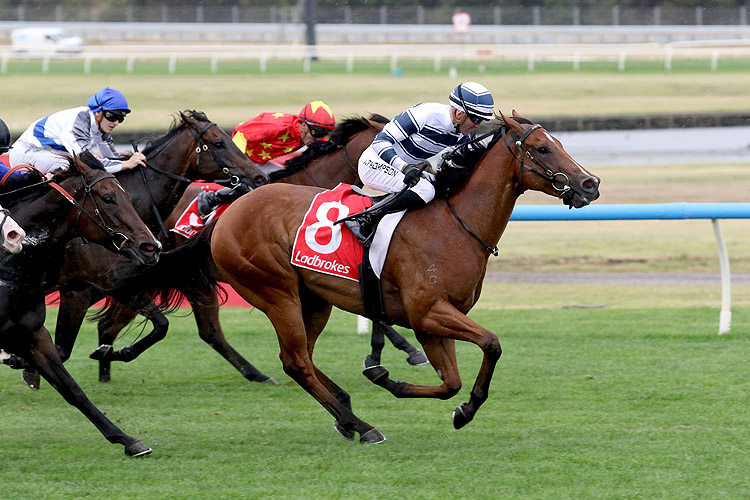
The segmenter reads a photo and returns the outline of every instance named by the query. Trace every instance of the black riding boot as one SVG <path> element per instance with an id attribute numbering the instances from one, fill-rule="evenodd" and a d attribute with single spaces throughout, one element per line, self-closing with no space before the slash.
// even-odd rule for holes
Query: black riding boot
<path id="1" fill-rule="evenodd" d="M 233 188 L 226 187 L 215 191 L 202 191 L 197 198 L 197 207 L 198 213 L 202 218 L 206 218 L 214 209 L 223 204 L 231 203 L 243 195 L 247 193 L 247 191 L 237 186 Z"/>
<path id="2" fill-rule="evenodd" d="M 42 182 L 44 179 L 38 171 L 34 170 L 24 170 L 15 173 L 7 178 L 4 184 L 0 188 L 0 192 L 10 192 L 20 188 Z"/>
<path id="3" fill-rule="evenodd" d="M 385 215 L 399 212 L 403 210 L 423 207 L 427 204 L 419 195 L 410 189 L 407 189 L 403 191 L 389 196 L 348 220 L 344 221 L 344 223 L 358 240 L 364 243 L 371 239 L 372 235 L 377 224 Z"/>

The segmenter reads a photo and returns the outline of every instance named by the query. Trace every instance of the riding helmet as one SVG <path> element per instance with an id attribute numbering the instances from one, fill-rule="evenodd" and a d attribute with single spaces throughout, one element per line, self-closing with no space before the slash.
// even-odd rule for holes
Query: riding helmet
<path id="1" fill-rule="evenodd" d="M 474 82 L 465 82 L 460 84 L 453 90 L 449 96 L 449 101 L 451 106 L 468 114 L 486 120 L 491 120 L 494 116 L 494 100 L 489 90 L 481 84 Z"/>
<path id="2" fill-rule="evenodd" d="M 128 106 L 127 100 L 121 92 L 117 90 L 106 87 L 93 94 L 88 100 L 87 105 L 93 112 L 104 111 L 121 111 L 127 114 L 131 112 Z"/>
<path id="3" fill-rule="evenodd" d="M 298 115 L 300 119 L 306 123 L 310 129 L 313 137 L 324 137 L 331 130 L 335 129 L 335 120 L 334 115 L 329 106 L 322 101 L 312 101 L 304 106 Z"/>
<path id="4" fill-rule="evenodd" d="M 6 153 L 10 148 L 10 132 L 7 126 L 4 121 L 0 118 L 0 153 Z"/>

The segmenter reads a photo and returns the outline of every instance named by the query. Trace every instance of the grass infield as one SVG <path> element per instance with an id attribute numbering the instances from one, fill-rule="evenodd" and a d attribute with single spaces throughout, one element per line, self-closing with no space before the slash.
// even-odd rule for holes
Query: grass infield
<path id="1" fill-rule="evenodd" d="M 334 431 L 331 416 L 282 372 L 274 333 L 262 313 L 228 308 L 221 312 L 228 339 L 256 366 L 279 381 L 278 387 L 248 383 L 197 337 L 192 317 L 172 317 L 169 337 L 129 365 L 116 365 L 110 385 L 98 384 L 95 364 L 85 356 L 96 346 L 93 325 L 87 325 L 68 367 L 92 400 L 120 426 L 155 449 L 152 456 L 128 460 L 119 445 L 111 445 L 45 382 L 39 392 L 31 392 L 22 383 L 18 372 L 0 368 L 0 479 L 17 499 L 191 499 L 200 498 L 243 499 L 459 498 L 652 499 L 747 498 L 749 460 L 744 443 L 749 441 L 747 352 L 750 347 L 748 326 L 740 326 L 731 336 L 716 336 L 716 311 L 710 308 L 489 310 L 479 307 L 471 317 L 499 335 L 504 350 L 488 400 L 472 423 L 458 432 L 451 427 L 450 411 L 467 398 L 482 356 L 475 346 L 459 342 L 457 351 L 465 387 L 451 400 L 397 400 L 359 374 L 369 338 L 354 332 L 354 316 L 336 311 L 316 350 L 316 363 L 351 394 L 356 413 L 386 434 L 388 441 L 374 447 L 346 441 Z M 388 347 L 383 358 L 395 379 L 434 384 L 438 379 L 430 367 L 407 367 L 402 353 Z M 750 323 L 750 308 L 734 311 L 738 326 Z"/>

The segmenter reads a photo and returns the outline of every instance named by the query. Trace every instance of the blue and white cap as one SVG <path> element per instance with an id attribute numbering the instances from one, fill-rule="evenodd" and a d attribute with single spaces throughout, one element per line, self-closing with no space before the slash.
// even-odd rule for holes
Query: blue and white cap
<path id="1" fill-rule="evenodd" d="M 132 112 L 128 107 L 127 100 L 121 92 L 117 90 L 106 87 L 93 94 L 88 100 L 87 105 L 93 112 L 104 111 L 123 111 L 127 113 Z"/>
<path id="2" fill-rule="evenodd" d="M 491 120 L 494 116 L 494 101 L 492 96 L 488 89 L 479 83 L 473 82 L 465 82 L 458 85 L 451 93 L 449 97 L 450 104 L 455 108 L 474 116 L 479 117 L 485 120 Z"/>

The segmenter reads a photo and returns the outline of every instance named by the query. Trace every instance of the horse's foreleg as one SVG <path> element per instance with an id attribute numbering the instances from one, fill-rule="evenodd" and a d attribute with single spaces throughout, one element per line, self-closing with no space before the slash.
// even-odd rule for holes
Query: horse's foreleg
<path id="1" fill-rule="evenodd" d="M 244 376 L 248 381 L 252 381 L 270 384 L 278 384 L 276 380 L 262 373 L 242 356 L 227 342 L 220 324 L 218 298 L 215 290 L 210 290 L 204 298 L 204 303 L 199 304 L 191 302 L 200 338 L 222 356 Z"/>
<path id="2" fill-rule="evenodd" d="M 63 362 L 67 361 L 72 353 L 73 347 L 79 333 L 89 307 L 95 302 L 93 287 L 86 286 L 80 289 L 61 288 L 59 293 L 60 301 L 55 330 L 55 344 L 59 352 Z"/>
<path id="3" fill-rule="evenodd" d="M 468 401 L 458 406 L 454 412 L 454 428 L 459 429 L 471 421 L 479 408 L 488 397 L 490 385 L 494 370 L 502 352 L 498 337 L 493 333 L 482 327 L 459 311 L 451 304 L 444 300 L 438 300 L 425 315 L 417 314 L 415 318 L 410 318 L 411 323 L 417 327 L 423 334 L 418 334 L 418 339 L 425 345 L 426 340 L 424 334 L 428 334 L 440 337 L 471 342 L 477 345 L 483 352 L 483 360 Z"/>
<path id="4" fill-rule="evenodd" d="M 69 404 L 75 407 L 89 419 L 92 423 L 110 442 L 124 445 L 126 454 L 130 456 L 140 456 L 150 453 L 151 449 L 136 439 L 124 433 L 99 410 L 95 407 L 65 368 L 58 352 L 53 343 L 48 331 L 43 327 L 32 334 L 18 330 L 15 335 L 19 338 L 14 344 L 14 350 L 30 362 L 41 374 L 44 379 L 54 387 Z M 24 337 L 28 342 L 24 343 L 19 337 Z"/>
<path id="5" fill-rule="evenodd" d="M 390 379 L 388 370 L 380 366 L 364 370 L 363 374 L 375 384 L 384 388 L 398 398 L 427 398 L 448 399 L 454 396 L 461 389 L 461 380 L 457 368 L 454 340 L 424 335 L 416 331 L 418 340 L 422 343 L 430 363 L 444 382 L 440 385 L 419 385 Z"/>
<path id="6" fill-rule="evenodd" d="M 134 343 L 118 350 L 113 350 L 112 345 L 118 333 L 128 324 L 136 314 L 124 307 L 120 307 L 107 317 L 99 321 L 99 337 L 103 344 L 89 356 L 93 359 L 97 359 L 101 361 L 118 361 L 129 362 L 135 359 L 146 350 L 165 338 L 169 327 L 169 322 L 167 318 L 156 306 L 152 301 L 146 306 L 138 311 L 151 322 L 153 328 L 151 332 Z M 102 380 L 100 370 L 100 381 L 109 381 Z"/>

